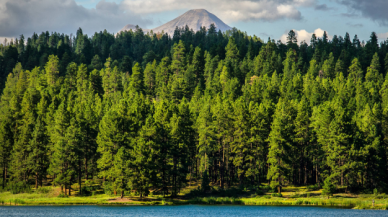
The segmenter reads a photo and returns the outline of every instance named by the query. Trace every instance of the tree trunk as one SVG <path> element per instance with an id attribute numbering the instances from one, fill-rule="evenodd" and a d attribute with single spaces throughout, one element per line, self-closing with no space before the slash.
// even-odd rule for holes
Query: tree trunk
<path id="1" fill-rule="evenodd" d="M 189 187 L 191 187 L 191 183 L 192 171 L 192 166 L 189 167 L 190 174 L 189 178 L 190 176 L 189 181 Z"/>
<path id="2" fill-rule="evenodd" d="M 308 184 L 307 183 L 307 174 L 308 176 L 307 167 L 307 162 L 305 162 L 304 169 L 304 185 Z"/>
<path id="3" fill-rule="evenodd" d="M 281 186 L 281 178 L 279 175 L 278 180 L 278 193 L 281 193 L 281 189 L 282 191 Z"/>
<path id="4" fill-rule="evenodd" d="M 220 174 L 221 184 L 221 188 L 224 189 L 224 174 L 225 170 L 224 172 L 225 168 L 225 154 L 224 141 L 223 143 L 223 147 L 222 145 L 223 151 L 223 156 L 221 168 Z"/>
<path id="5" fill-rule="evenodd" d="M 4 190 L 6 182 L 6 178 L 7 172 L 6 171 L 6 167 L 4 164 L 3 171 L 3 181 L 2 186 Z"/>
<path id="6" fill-rule="evenodd" d="M 88 176 L 87 163 L 87 159 L 86 156 L 84 160 L 85 160 L 84 165 L 85 163 L 85 180 L 88 180 Z"/>
<path id="7" fill-rule="evenodd" d="M 318 164 L 316 164 L 316 182 L 318 185 L 319 187 L 320 185 L 319 181 L 319 177 L 318 174 L 319 176 L 318 168 Z"/>
<path id="8" fill-rule="evenodd" d="M 36 172 L 35 185 L 35 189 L 38 189 L 38 172 Z"/>
<path id="9" fill-rule="evenodd" d="M 122 190 L 121 193 L 121 200 L 124 196 L 124 190 Z"/>
<path id="10" fill-rule="evenodd" d="M 79 190 L 79 195 L 82 195 L 81 179 L 82 172 L 81 171 L 81 160 L 79 160 L 79 167 L 78 176 Z"/>

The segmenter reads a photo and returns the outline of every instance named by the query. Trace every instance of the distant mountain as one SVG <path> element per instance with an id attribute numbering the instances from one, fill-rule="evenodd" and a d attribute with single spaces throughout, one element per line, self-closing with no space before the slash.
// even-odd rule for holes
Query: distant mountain
<path id="1" fill-rule="evenodd" d="M 132 29 L 132 31 L 135 31 L 136 29 L 136 25 L 129 24 L 125 26 L 118 32 L 127 31 L 128 31 Z M 143 29 L 143 28 L 141 29 L 145 32 L 146 32 L 150 31 L 147 29 Z"/>
<path id="2" fill-rule="evenodd" d="M 190 29 L 196 31 L 200 30 L 200 27 L 204 26 L 208 29 L 213 22 L 218 30 L 224 31 L 232 29 L 231 27 L 226 24 L 216 16 L 204 9 L 195 9 L 189 11 L 169 22 L 153 29 L 143 29 L 144 33 L 152 30 L 155 33 L 161 32 L 163 31 L 171 36 L 174 34 L 174 31 L 178 25 L 178 27 L 185 27 L 187 24 Z M 135 30 L 135 25 L 128 24 L 118 32 L 127 30 L 128 32 L 130 29 Z"/>

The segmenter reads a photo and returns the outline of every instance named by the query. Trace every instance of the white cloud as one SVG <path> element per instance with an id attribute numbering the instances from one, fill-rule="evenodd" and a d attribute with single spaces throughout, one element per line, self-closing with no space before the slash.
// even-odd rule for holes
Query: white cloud
<path id="1" fill-rule="evenodd" d="M 386 33 L 379 33 L 377 34 L 379 41 L 387 40 L 388 38 L 388 32 Z"/>
<path id="2" fill-rule="evenodd" d="M 0 37 L 18 37 L 23 34 L 27 37 L 31 36 L 33 32 L 41 33 L 43 31 L 56 31 L 62 33 L 74 33 L 80 26 L 84 31 L 84 33 L 92 34 L 97 31 L 102 31 L 106 29 L 110 32 L 116 32 L 128 23 L 143 25 L 149 24 L 151 21 L 143 20 L 141 16 L 134 13 L 127 13 L 120 4 L 113 2 L 109 2 L 105 0 L 99 0 L 95 8 L 89 9 L 76 4 L 75 0 L 0 0 Z"/>
<path id="3" fill-rule="evenodd" d="M 182 9 L 205 9 L 212 13 L 216 14 L 220 18 L 226 22 L 257 20 L 273 21 L 286 18 L 297 20 L 303 19 L 301 13 L 298 9 L 299 7 L 312 6 L 316 4 L 316 0 L 192 0 L 188 1 L 176 0 L 124 0 L 122 3 L 126 10 L 139 14 L 149 14 Z"/>
<path id="4" fill-rule="evenodd" d="M 12 40 L 16 40 L 14 38 L 4 37 L 0 37 L 0 44 L 4 44 L 5 43 L 5 39 L 7 39 L 6 43 L 7 42 L 8 43 Z"/>
<path id="5" fill-rule="evenodd" d="M 303 29 L 304 30 L 295 30 L 294 28 L 294 31 L 296 34 L 298 42 L 299 43 L 303 41 L 304 41 L 309 44 L 311 39 L 312 35 L 315 34 L 317 38 L 322 38 L 324 32 L 325 31 L 320 28 L 317 29 L 313 31 L 315 32 L 307 32 L 307 31 Z M 283 34 L 280 39 L 283 43 L 286 43 L 287 41 L 288 32 L 284 34 Z M 332 37 L 332 35 L 331 37 L 327 31 L 328 37 L 330 40 Z"/>

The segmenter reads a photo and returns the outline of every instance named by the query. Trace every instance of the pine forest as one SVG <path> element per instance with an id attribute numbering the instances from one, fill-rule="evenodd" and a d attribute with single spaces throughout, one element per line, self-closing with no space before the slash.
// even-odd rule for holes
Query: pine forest
<path id="1" fill-rule="evenodd" d="M 310 42 L 299 41 L 293 29 L 289 32 L 286 44 L 272 39 L 264 40 L 235 29 L 224 32 L 217 31 L 214 25 L 196 32 L 187 28 L 177 28 L 171 38 L 168 34 L 144 33 L 141 28 L 116 34 L 97 32 L 91 37 L 78 30 L 75 36 L 56 33 L 43 32 L 26 39 L 21 34 L 20 38 L 0 44 L 0 147 L 1 189 L 13 185 L 30 185 L 36 188 L 49 185 L 60 186 L 65 193 L 72 194 L 72 185 L 91 179 L 101 179 L 105 190 L 121 196 L 134 191 L 143 198 L 152 191 L 161 195 L 175 197 L 194 180 L 224 189 L 234 186 L 260 186 L 264 182 L 280 193 L 285 185 L 333 185 L 345 188 L 349 192 L 372 192 L 374 188 L 384 193 L 388 190 L 388 39 L 378 39 L 376 33 L 372 33 L 367 41 L 360 41 L 356 34 L 352 40 L 349 35 L 328 37 L 326 31 L 321 39 L 313 35 Z"/>

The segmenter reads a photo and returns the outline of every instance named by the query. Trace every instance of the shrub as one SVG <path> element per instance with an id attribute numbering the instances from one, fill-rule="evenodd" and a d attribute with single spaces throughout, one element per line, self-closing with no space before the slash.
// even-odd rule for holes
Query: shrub
<path id="1" fill-rule="evenodd" d="M 85 196 L 87 195 L 91 195 L 91 187 L 87 186 L 83 186 L 81 190 L 82 195 L 86 195 Z"/>
<path id="2" fill-rule="evenodd" d="M 202 191 L 205 192 L 209 190 L 210 190 L 210 182 L 207 171 L 204 171 L 203 174 L 201 188 Z"/>
<path id="3" fill-rule="evenodd" d="M 258 189 L 257 191 L 256 189 L 256 195 L 263 195 L 265 193 L 263 191 Z"/>
<path id="4" fill-rule="evenodd" d="M 53 190 L 49 187 L 43 187 L 36 189 L 36 193 L 43 194 L 47 194 L 51 192 Z"/>
<path id="5" fill-rule="evenodd" d="M 265 186 L 261 186 L 260 189 L 267 191 L 272 190 L 272 188 L 268 185 L 263 185 Z"/>
<path id="6" fill-rule="evenodd" d="M 336 188 L 332 183 L 330 178 L 326 178 L 324 182 L 324 184 L 322 194 L 330 196 L 334 195 L 332 194 L 335 193 Z"/>
<path id="7" fill-rule="evenodd" d="M 106 182 L 108 181 L 104 182 L 103 187 L 104 193 L 108 195 L 113 195 L 114 191 L 113 186 L 111 182 Z"/>
<path id="8" fill-rule="evenodd" d="M 20 199 L 14 199 L 13 201 L 15 205 L 19 205 L 17 204 L 21 205 L 19 204 L 25 204 L 25 201 Z"/>
<path id="9" fill-rule="evenodd" d="M 274 197 L 282 197 L 282 194 L 280 193 L 272 193 L 271 196 Z"/>
<path id="10" fill-rule="evenodd" d="M 376 197 L 378 195 L 378 191 L 376 187 L 373 191 L 373 193 Z"/>
<path id="11" fill-rule="evenodd" d="M 319 190 L 319 188 L 318 184 L 314 184 L 316 185 L 308 185 L 307 188 L 308 191 L 312 191 Z"/>
<path id="12" fill-rule="evenodd" d="M 69 195 L 65 195 L 62 191 L 58 196 L 60 198 L 67 198 L 68 196 Z"/>
<path id="13" fill-rule="evenodd" d="M 7 190 L 8 190 L 13 194 L 26 193 L 30 193 L 32 192 L 30 186 L 24 182 L 12 182 L 14 183 L 9 183 L 7 186 Z"/>

